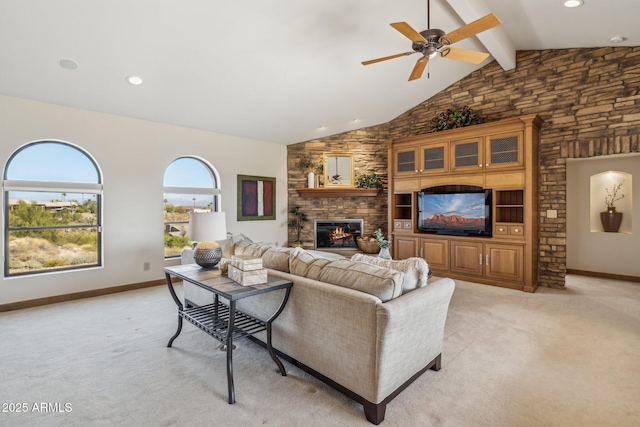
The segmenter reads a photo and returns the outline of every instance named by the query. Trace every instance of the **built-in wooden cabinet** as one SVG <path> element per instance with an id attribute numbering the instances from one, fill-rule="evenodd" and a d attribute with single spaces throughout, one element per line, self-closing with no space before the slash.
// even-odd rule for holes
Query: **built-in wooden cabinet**
<path id="1" fill-rule="evenodd" d="M 444 271 L 448 271 L 450 267 L 450 239 L 421 237 L 420 240 L 420 251 L 419 256 L 428 261 L 431 269 Z"/>
<path id="2" fill-rule="evenodd" d="M 396 140 L 390 144 L 389 157 L 393 172 L 389 178 L 389 226 L 393 240 L 393 253 L 395 260 L 417 256 L 425 259 L 435 275 L 512 288 L 533 292 L 537 288 L 538 264 L 538 152 L 539 130 L 543 122 L 537 114 Z M 444 185 L 468 185 L 492 190 L 492 237 L 482 237 L 437 235 L 419 232 L 417 225 L 418 210 L 417 193 L 423 189 Z"/>
<path id="3" fill-rule="evenodd" d="M 412 257 L 417 257 L 419 253 L 418 250 L 418 238 L 410 236 L 399 235 L 394 237 L 393 244 L 392 243 L 393 251 L 393 255 L 394 259 L 404 259 Z"/>

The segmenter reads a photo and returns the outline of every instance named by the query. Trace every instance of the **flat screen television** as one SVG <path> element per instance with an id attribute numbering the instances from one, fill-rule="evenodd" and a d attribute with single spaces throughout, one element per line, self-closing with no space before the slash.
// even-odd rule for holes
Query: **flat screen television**
<path id="1" fill-rule="evenodd" d="M 484 189 L 482 190 L 438 192 L 423 191 L 418 193 L 418 229 L 424 232 L 451 235 L 492 237 L 491 206 L 491 190 Z"/>

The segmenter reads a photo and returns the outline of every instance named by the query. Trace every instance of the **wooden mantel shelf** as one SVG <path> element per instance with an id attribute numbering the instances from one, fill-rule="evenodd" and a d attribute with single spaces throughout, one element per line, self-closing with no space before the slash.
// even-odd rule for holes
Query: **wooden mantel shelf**
<path id="1" fill-rule="evenodd" d="M 323 188 L 301 188 L 297 190 L 302 197 L 374 197 L 378 195 L 381 189 L 377 188 L 364 188 L 342 187 L 327 187 Z"/>

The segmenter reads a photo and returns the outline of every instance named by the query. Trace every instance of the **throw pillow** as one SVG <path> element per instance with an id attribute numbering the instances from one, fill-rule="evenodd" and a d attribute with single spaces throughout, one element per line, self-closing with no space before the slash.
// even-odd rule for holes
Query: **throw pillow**
<path id="1" fill-rule="evenodd" d="M 296 275 L 316 280 L 318 280 L 320 270 L 327 264 L 331 262 L 331 259 L 315 256 L 302 248 L 295 248 L 290 252 L 289 267 L 290 273 Z"/>
<path id="2" fill-rule="evenodd" d="M 403 272 L 404 276 L 402 287 L 404 293 L 408 292 L 414 289 L 426 286 L 428 280 L 431 276 L 431 272 L 427 263 L 424 259 L 415 257 L 408 258 L 403 260 L 388 260 L 373 256 L 358 253 L 352 256 L 351 260 L 379 266 Z"/>
<path id="3" fill-rule="evenodd" d="M 403 290 L 402 285 L 404 273 L 386 268 L 360 262 L 345 260 L 333 260 L 322 268 L 317 280 L 328 283 L 352 289 L 375 296 L 383 302 L 391 300 L 401 295 Z"/>
<path id="4" fill-rule="evenodd" d="M 266 251 L 273 246 L 268 244 L 252 243 L 247 242 L 243 240 L 235 244 L 234 249 L 234 255 L 245 255 L 254 257 L 261 258 Z"/>
<path id="5" fill-rule="evenodd" d="M 289 263 L 291 248 L 283 247 L 270 247 L 262 256 L 263 263 L 263 267 L 288 273 L 290 272 Z"/>

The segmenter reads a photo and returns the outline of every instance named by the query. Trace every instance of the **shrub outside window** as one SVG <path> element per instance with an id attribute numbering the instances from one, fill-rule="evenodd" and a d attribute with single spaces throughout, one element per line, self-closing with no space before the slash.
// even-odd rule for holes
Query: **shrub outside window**
<path id="1" fill-rule="evenodd" d="M 167 167 L 164 177 L 164 249 L 166 258 L 179 256 L 183 250 L 190 247 L 189 230 L 189 213 L 194 212 L 205 212 L 218 211 L 220 206 L 220 193 L 218 172 L 210 164 L 203 159 L 193 156 L 184 156 L 175 160 Z"/>
<path id="2" fill-rule="evenodd" d="M 4 276 L 13 276 L 98 266 L 102 265 L 101 230 L 101 209 L 102 187 L 101 173 L 96 163 L 90 155 L 80 148 L 69 143 L 56 141 L 37 141 L 25 145 L 14 152 L 7 162 L 3 176 L 4 206 L 5 261 Z"/>

